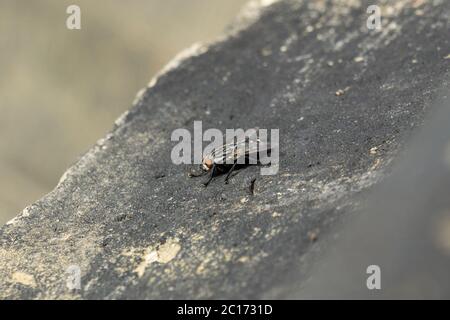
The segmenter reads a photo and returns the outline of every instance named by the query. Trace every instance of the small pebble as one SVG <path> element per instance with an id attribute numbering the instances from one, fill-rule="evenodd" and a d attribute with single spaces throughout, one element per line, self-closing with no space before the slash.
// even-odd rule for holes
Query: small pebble
<path id="1" fill-rule="evenodd" d="M 370 149 L 370 154 L 375 155 L 373 154 L 377 154 L 378 148 L 379 147 L 374 147 Z"/>

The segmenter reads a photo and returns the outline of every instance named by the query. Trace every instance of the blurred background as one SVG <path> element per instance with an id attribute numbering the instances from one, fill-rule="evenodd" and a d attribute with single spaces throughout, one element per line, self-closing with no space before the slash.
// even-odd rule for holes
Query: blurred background
<path id="1" fill-rule="evenodd" d="M 181 50 L 198 41 L 207 41 L 215 39 L 233 19 L 247 0 L 94 0 L 65 1 L 61 0 L 0 0 L 0 226 L 16 215 L 25 207 L 53 189 L 64 171 L 84 152 L 112 128 L 113 121 L 129 107 L 138 90 L 147 85 L 151 77 Z M 71 3 L 81 7 L 81 30 L 67 30 L 66 25 L 66 9 Z"/>

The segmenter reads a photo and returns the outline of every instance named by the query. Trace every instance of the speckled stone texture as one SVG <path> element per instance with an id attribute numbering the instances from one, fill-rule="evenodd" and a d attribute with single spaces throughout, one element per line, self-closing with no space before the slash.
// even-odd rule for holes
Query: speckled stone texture
<path id="1" fill-rule="evenodd" d="M 377 1 L 383 12 L 381 31 L 366 29 L 367 7 L 375 1 L 307 1 L 253 2 L 225 37 L 210 45 L 196 45 L 176 59 L 138 95 L 130 111 L 117 121 L 112 131 L 67 171 L 54 191 L 26 209 L 0 230 L 0 298 L 82 298 L 86 299 L 139 298 L 163 299 L 182 298 L 272 298 L 296 296 L 304 281 L 313 275 L 323 256 L 334 247 L 339 229 L 353 221 L 375 185 L 383 183 L 406 142 L 421 126 L 446 77 L 450 64 L 449 22 L 450 1 Z M 280 128 L 280 172 L 273 176 L 259 176 L 259 167 L 251 166 L 241 170 L 225 185 L 221 176 L 205 189 L 200 180 L 187 177 L 189 166 L 171 164 L 170 154 L 174 143 L 169 140 L 175 128 L 193 129 L 193 120 L 203 120 L 203 128 Z M 81 290 L 67 289 L 68 267 L 79 266 L 81 273 Z M 256 178 L 254 194 L 249 193 L 248 186 Z"/>

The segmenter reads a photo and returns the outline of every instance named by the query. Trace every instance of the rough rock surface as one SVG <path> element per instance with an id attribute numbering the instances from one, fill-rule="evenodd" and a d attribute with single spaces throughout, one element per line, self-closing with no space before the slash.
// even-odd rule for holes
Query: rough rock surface
<path id="1" fill-rule="evenodd" d="M 252 3 L 237 26 L 223 39 L 209 46 L 197 45 L 177 59 L 140 93 L 129 112 L 118 120 L 113 130 L 68 170 L 55 190 L 25 210 L 0 229 L 0 298 L 274 298 L 288 296 L 306 280 L 324 252 L 333 247 L 335 230 L 351 221 L 374 185 L 383 180 L 406 141 L 421 124 L 449 69 L 450 63 L 449 23 L 450 5 L 449 1 L 377 1 L 383 11 L 382 30 L 367 30 L 367 8 L 373 1 L 305 1 Z M 260 176 L 258 166 L 241 169 L 226 186 L 221 176 L 205 189 L 198 180 L 187 177 L 188 166 L 175 166 L 170 159 L 172 130 L 182 127 L 192 130 L 194 120 L 203 120 L 203 128 L 280 128 L 280 173 L 273 176 Z M 67 289 L 68 270 L 72 265 L 81 270 L 81 289 Z M 254 195 L 248 192 L 250 181 L 256 178 Z"/>

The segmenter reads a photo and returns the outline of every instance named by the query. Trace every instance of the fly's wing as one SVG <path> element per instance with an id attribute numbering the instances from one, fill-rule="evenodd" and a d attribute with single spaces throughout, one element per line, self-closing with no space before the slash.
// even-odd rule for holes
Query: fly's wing
<path id="1" fill-rule="evenodd" d="M 246 149 L 246 154 L 245 154 L 249 164 L 254 164 L 261 163 L 261 159 L 263 164 L 266 160 L 272 154 L 273 150 L 278 150 L 279 144 L 278 146 L 278 141 L 274 143 L 267 141 L 267 134 L 263 142 L 259 134 L 259 130 L 257 128 L 257 136 L 251 137 L 248 149 Z"/>
<path id="2" fill-rule="evenodd" d="M 246 131 L 243 136 L 234 137 L 226 142 L 224 151 L 225 155 L 224 159 L 224 163 L 228 164 L 232 164 L 236 163 L 241 164 L 246 164 L 246 157 L 249 153 L 250 149 L 255 149 L 257 143 L 258 137 L 258 129 L 253 128 Z"/>
<path id="3" fill-rule="evenodd" d="M 251 164 L 256 164 L 260 161 L 261 153 L 264 155 L 268 154 L 272 148 L 271 144 L 267 142 L 262 142 L 259 138 L 254 141 L 251 141 L 248 148 L 246 152 L 246 158 L 248 159 L 248 163 Z"/>
<path id="4" fill-rule="evenodd" d="M 214 163 L 219 164 L 230 164 L 234 163 L 235 159 L 235 155 L 236 145 L 233 141 L 233 143 L 228 143 L 221 146 L 213 150 L 213 159 Z"/>
<path id="5" fill-rule="evenodd" d="M 258 137 L 258 129 L 256 129 L 251 131 L 249 135 L 239 140 L 234 139 L 229 141 L 223 145 L 213 150 L 212 154 L 215 164 L 232 164 L 236 162 L 239 164 L 258 164 L 258 159 L 259 153 L 264 152 L 262 153 L 267 154 L 271 149 L 271 145 L 266 142 L 262 142 Z"/>

